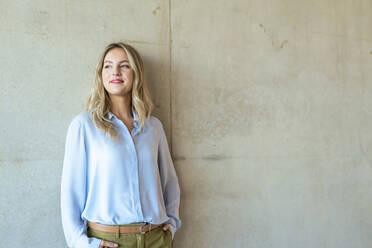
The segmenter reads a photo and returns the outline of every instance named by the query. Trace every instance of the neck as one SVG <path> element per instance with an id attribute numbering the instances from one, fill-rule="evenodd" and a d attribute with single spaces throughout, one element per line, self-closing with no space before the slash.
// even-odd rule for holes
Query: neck
<path id="1" fill-rule="evenodd" d="M 110 95 L 111 111 L 114 115 L 120 118 L 127 119 L 128 119 L 132 118 L 131 101 L 130 95 L 124 96 L 118 96 Z"/>

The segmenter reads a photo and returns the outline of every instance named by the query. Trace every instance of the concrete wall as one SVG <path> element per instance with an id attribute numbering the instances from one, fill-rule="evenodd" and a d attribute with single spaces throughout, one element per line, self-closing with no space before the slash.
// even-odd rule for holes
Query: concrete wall
<path id="1" fill-rule="evenodd" d="M 112 41 L 124 40 L 136 46 L 144 58 L 151 91 L 157 108 L 154 114 L 164 123 L 182 190 L 180 214 L 183 223 L 174 240 L 174 247 L 284 247 L 313 247 L 364 248 L 372 246 L 372 191 L 372 45 L 372 2 L 368 0 L 324 0 L 306 1 L 284 0 L 126 1 L 41 1 L 16 1 L 2 0 L 0 4 L 0 182 L 0 247 L 65 247 L 60 218 L 59 191 L 66 130 L 71 119 L 82 110 L 93 78 L 94 67 L 103 46 Z"/>

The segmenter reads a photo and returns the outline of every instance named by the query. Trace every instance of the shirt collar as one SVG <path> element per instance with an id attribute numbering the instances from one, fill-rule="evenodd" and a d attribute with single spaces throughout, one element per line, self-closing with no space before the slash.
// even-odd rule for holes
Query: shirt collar
<path id="1" fill-rule="evenodd" d="M 134 109 L 133 105 L 132 108 L 131 107 L 133 117 L 134 127 L 138 128 L 139 126 L 139 121 Z M 113 113 L 109 111 L 108 114 L 109 119 L 111 119 L 115 116 L 116 117 Z"/>

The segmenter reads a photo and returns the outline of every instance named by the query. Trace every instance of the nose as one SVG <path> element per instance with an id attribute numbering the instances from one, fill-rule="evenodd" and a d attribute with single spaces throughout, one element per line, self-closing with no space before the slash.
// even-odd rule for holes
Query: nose
<path id="1" fill-rule="evenodd" d="M 113 75 L 120 75 L 120 68 L 116 67 L 114 67 L 113 71 Z"/>

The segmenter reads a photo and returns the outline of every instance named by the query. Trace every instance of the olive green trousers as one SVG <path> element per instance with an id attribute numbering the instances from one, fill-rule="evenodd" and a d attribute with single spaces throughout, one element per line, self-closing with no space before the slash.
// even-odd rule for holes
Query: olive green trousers
<path id="1" fill-rule="evenodd" d="M 112 242 L 117 243 L 119 248 L 171 248 L 172 244 L 172 235 L 169 230 L 165 231 L 163 230 L 163 226 L 161 226 L 143 234 L 137 233 L 108 233 L 91 229 L 88 225 L 87 230 L 87 237 L 95 237 L 104 240 Z M 132 224 L 120 225 L 123 226 L 145 224 L 145 222 L 130 223 Z"/>

